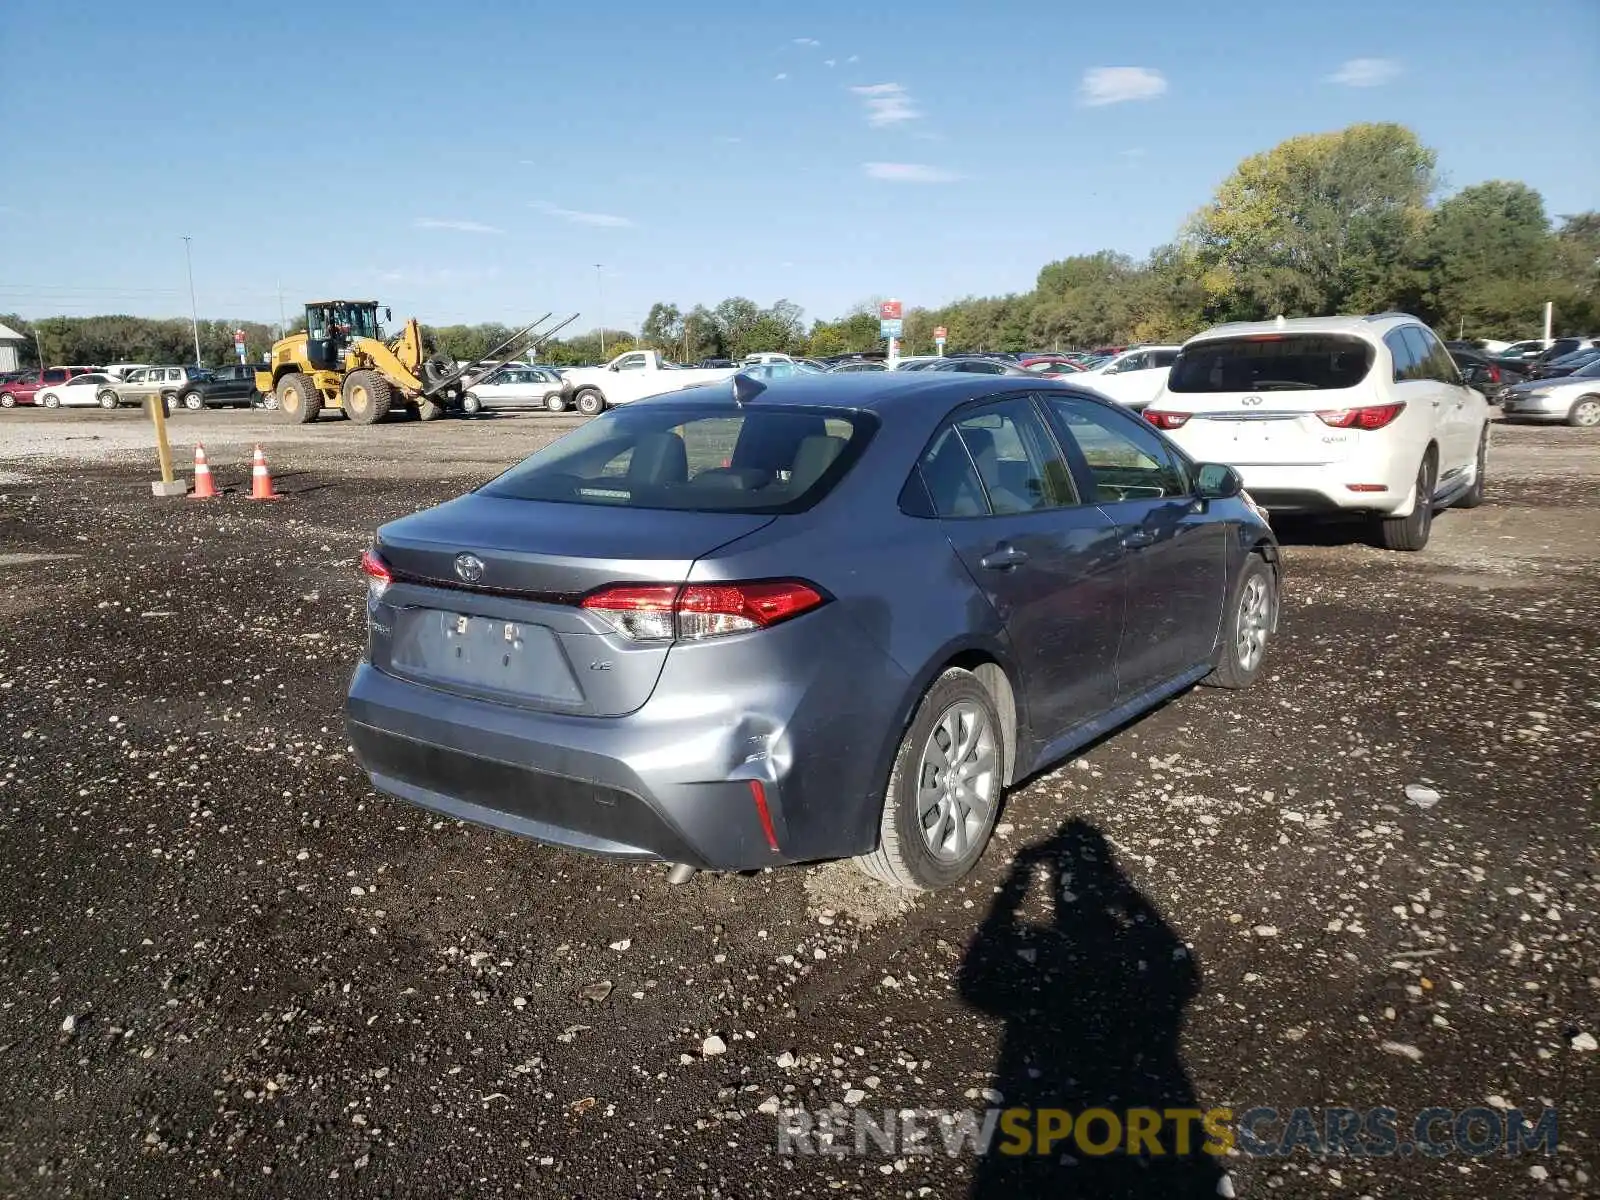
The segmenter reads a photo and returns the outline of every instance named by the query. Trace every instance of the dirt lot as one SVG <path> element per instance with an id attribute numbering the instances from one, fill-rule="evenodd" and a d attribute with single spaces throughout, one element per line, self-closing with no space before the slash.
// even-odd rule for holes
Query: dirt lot
<path id="1" fill-rule="evenodd" d="M 1449 1197 L 1595 1195 L 1600 1154 L 1600 862 L 1597 857 L 1600 443 L 1582 430 L 1496 427 L 1487 506 L 1441 516 L 1425 554 L 1387 555 L 1328 529 L 1286 528 L 1286 611 L 1265 679 L 1249 693 L 1190 692 L 1010 796 L 1000 840 L 968 886 L 908 903 L 839 865 L 666 885 L 662 868 L 602 863 L 431 817 L 369 790 L 342 737 L 342 690 L 365 633 L 356 559 L 377 523 L 458 493 L 576 422 L 547 416 L 361 428 L 336 421 L 291 430 L 249 411 L 180 415 L 171 424 L 182 459 L 201 435 L 229 497 L 210 504 L 150 498 L 149 432 L 137 413 L 17 412 L 0 420 L 0 1189 L 6 1195 L 680 1195 Z M 774 1106 L 975 1109 L 1004 1105 L 1396 1108 L 1402 1128 L 1425 1107 L 1560 1110 L 1556 1156 L 1233 1157 L 1170 1159 L 778 1155 Z M 264 443 L 286 501 L 247 504 L 249 448 Z M 1408 783 L 1435 789 L 1437 804 L 1408 802 Z"/>

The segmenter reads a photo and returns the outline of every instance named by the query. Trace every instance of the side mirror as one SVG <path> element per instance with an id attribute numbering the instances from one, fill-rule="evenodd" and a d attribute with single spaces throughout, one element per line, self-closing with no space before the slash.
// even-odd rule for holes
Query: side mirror
<path id="1" fill-rule="evenodd" d="M 1196 493 L 1201 500 L 1221 500 L 1238 496 L 1243 490 L 1243 479 L 1234 468 L 1226 464 L 1209 463 L 1200 465 L 1197 472 Z"/>
<path id="2" fill-rule="evenodd" d="M 384 308 L 385 321 L 388 322 L 392 321 L 392 310 L 388 307 Z"/>
<path id="3" fill-rule="evenodd" d="M 616 372 L 620 370 L 620 368 L 617 364 L 613 363 L 614 364 L 609 364 L 607 369 L 612 372 Z"/>

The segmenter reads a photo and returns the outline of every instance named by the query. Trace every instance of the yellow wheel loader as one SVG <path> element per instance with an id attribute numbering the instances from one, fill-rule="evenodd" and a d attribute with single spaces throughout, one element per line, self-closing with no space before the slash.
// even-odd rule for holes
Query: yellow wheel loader
<path id="1" fill-rule="evenodd" d="M 351 420 L 370 425 L 401 409 L 413 409 L 423 421 L 434 420 L 459 407 L 464 391 L 498 368 L 497 359 L 550 317 L 548 313 L 487 355 L 492 364 L 469 375 L 444 356 L 428 356 L 418 320 L 408 318 L 396 337 L 384 338 L 376 301 L 329 300 L 306 304 L 306 330 L 279 339 L 272 347 L 269 361 L 256 369 L 256 386 L 286 423 L 314 422 L 324 408 L 342 410 Z M 545 341 L 576 318 L 577 313 L 534 340 L 534 346 Z M 385 321 L 393 319 L 389 309 L 383 309 Z"/>

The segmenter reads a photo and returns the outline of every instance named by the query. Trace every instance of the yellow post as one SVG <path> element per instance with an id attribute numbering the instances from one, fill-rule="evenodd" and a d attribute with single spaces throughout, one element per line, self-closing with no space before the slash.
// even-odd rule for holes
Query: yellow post
<path id="1" fill-rule="evenodd" d="M 151 483 L 153 495 L 164 496 L 186 495 L 188 482 L 174 478 L 172 459 L 166 428 L 164 401 L 159 390 L 148 398 L 152 423 L 155 429 L 158 457 L 161 475 L 161 480 Z"/>

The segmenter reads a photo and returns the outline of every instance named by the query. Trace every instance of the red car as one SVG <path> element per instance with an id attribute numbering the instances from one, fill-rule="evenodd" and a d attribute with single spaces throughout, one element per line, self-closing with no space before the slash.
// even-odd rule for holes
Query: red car
<path id="1" fill-rule="evenodd" d="M 1045 365 L 1056 364 L 1064 365 L 1075 370 L 1082 370 L 1081 365 L 1071 356 L 1055 353 L 1027 355 L 1021 358 L 1019 364 L 1026 369 L 1037 369 Z"/>
<path id="2" fill-rule="evenodd" d="M 33 371 L 0 386 L 0 408 L 11 408 L 17 405 L 33 405 L 38 390 L 63 383 L 92 369 L 85 367 L 54 367 L 39 371 Z"/>

